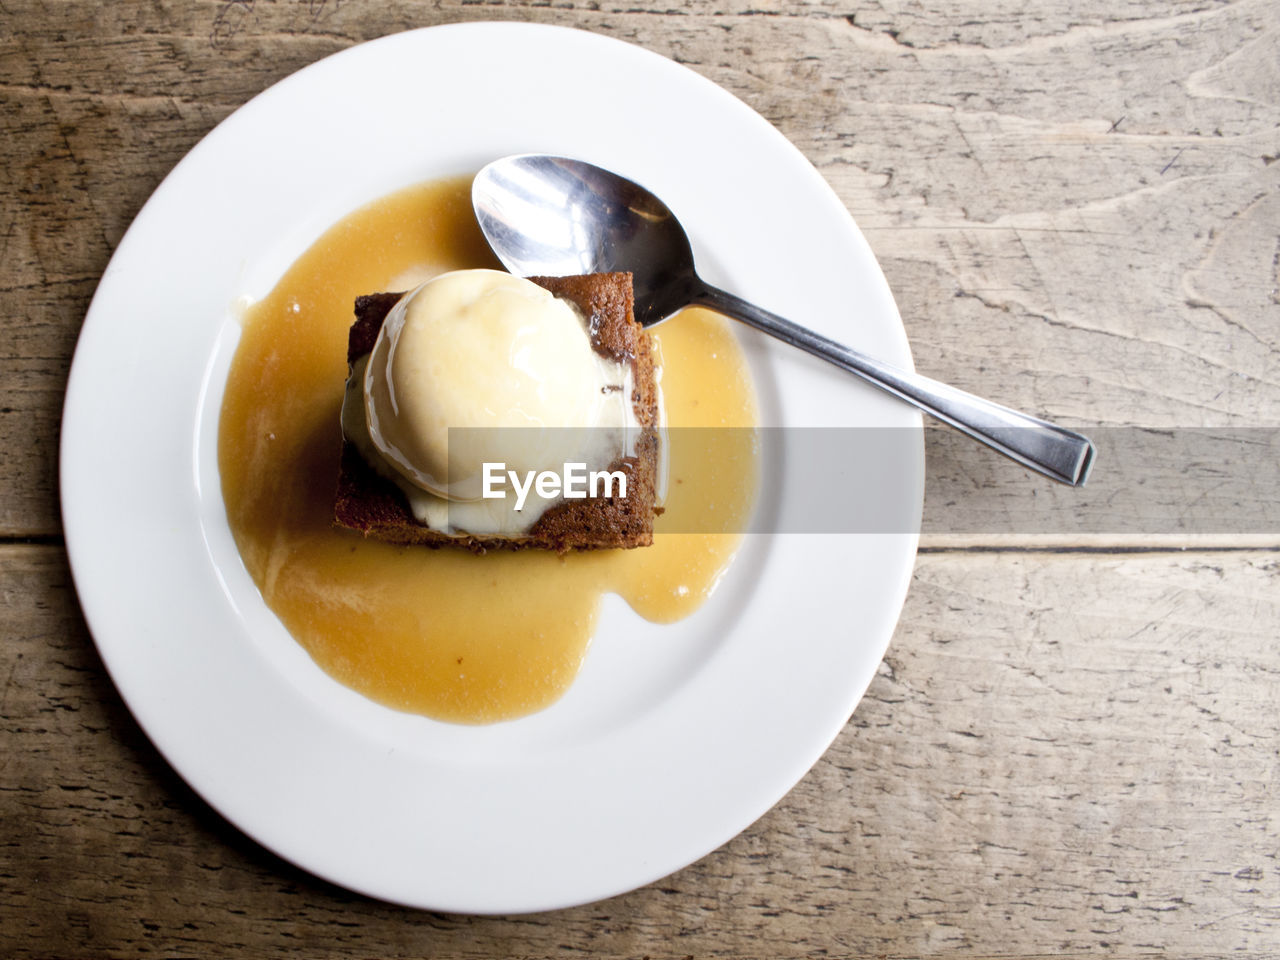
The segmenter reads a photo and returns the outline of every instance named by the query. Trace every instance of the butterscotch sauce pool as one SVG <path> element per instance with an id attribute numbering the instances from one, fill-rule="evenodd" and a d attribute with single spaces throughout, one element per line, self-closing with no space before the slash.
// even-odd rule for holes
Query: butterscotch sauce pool
<path id="1" fill-rule="evenodd" d="M 654 545 L 645 548 L 568 553 L 437 550 L 377 542 L 334 526 L 331 515 L 341 447 L 339 419 L 347 373 L 346 345 L 355 297 L 369 292 L 404 289 L 445 270 L 498 266 L 474 221 L 468 177 L 422 184 L 379 199 L 334 224 L 291 266 L 267 297 L 247 309 L 219 420 L 218 459 L 227 518 L 244 563 L 268 606 L 320 667 L 340 682 L 389 707 L 455 723 L 489 723 L 523 716 L 554 703 L 571 685 L 593 639 L 601 596 L 611 592 L 623 598 L 637 616 L 659 623 L 678 621 L 702 605 L 732 562 L 756 497 L 757 455 L 748 430 L 707 430 L 705 443 L 683 444 L 671 458 L 665 512 L 655 519 Z M 693 308 L 652 330 L 659 353 L 669 427 L 751 427 L 756 423 L 756 404 L 745 357 L 723 317 Z"/>

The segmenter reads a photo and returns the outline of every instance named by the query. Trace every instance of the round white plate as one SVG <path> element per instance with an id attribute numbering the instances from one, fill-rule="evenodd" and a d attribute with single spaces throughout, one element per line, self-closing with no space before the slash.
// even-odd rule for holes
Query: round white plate
<path id="1" fill-rule="evenodd" d="M 317 668 L 269 611 L 243 568 L 227 526 L 216 463 L 217 418 L 237 333 L 234 303 L 266 294 L 284 270 L 329 224 L 364 202 L 414 182 L 471 171 L 506 153 L 545 151 L 577 156 L 623 173 L 653 188 L 685 221 L 707 279 L 891 362 L 911 364 L 903 329 L 875 259 L 836 196 L 795 148 L 747 106 L 697 74 L 642 49 L 585 32 L 543 26 L 481 23 L 430 28 L 387 37 L 324 59 L 275 85 L 226 119 L 175 168 L 139 214 L 102 278 L 78 343 L 64 410 L 61 483 L 66 538 L 80 599 L 103 659 L 130 709 L 169 762 L 213 807 L 274 852 L 338 885 L 401 904 L 460 912 L 520 912 L 585 903 L 648 883 L 711 852 L 763 814 L 802 777 L 844 725 L 875 671 L 896 622 L 912 568 L 916 535 L 750 535 L 717 592 L 700 612 L 677 625 L 652 626 L 610 596 L 581 676 L 561 702 L 527 719 L 484 727 L 453 726 L 379 707 L 338 684 Z M 920 427 L 917 414 L 821 363 L 744 331 L 766 425 Z M 923 446 L 895 468 L 918 501 L 923 488 Z"/>

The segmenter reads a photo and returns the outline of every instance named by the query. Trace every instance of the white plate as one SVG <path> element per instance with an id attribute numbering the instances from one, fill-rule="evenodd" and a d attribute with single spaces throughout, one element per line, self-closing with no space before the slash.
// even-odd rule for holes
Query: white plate
<path id="1" fill-rule="evenodd" d="M 781 798 L 820 756 L 847 720 L 883 655 L 904 597 L 915 553 L 916 535 L 751 535 L 717 593 L 697 615 L 672 626 L 651 626 L 608 597 L 584 670 L 564 700 L 528 719 L 485 727 L 451 726 L 381 708 L 339 685 L 315 667 L 264 604 L 242 565 L 227 528 L 216 464 L 217 416 L 236 337 L 233 302 L 266 294 L 287 265 L 328 225 L 362 203 L 413 182 L 470 171 L 503 154 L 541 150 L 579 156 L 637 179 L 654 189 L 685 221 L 707 279 L 892 362 L 911 364 L 902 325 L 875 259 L 838 199 L 798 151 L 756 113 L 709 81 L 651 52 L 589 33 L 542 26 L 485 23 L 428 28 L 353 47 L 286 78 L 226 119 L 176 167 L 136 218 L 101 280 L 77 348 L 64 411 L 61 478 L 65 535 L 81 602 L 104 661 L 139 723 L 174 767 L 209 803 L 257 841 L 307 870 L 359 892 L 407 905 L 461 912 L 519 912 L 583 903 L 635 888 L 688 864 L 733 837 Z M 744 332 L 766 424 L 920 426 L 917 414 L 816 361 Z M 923 487 L 923 449 L 896 468 L 918 500 Z"/>

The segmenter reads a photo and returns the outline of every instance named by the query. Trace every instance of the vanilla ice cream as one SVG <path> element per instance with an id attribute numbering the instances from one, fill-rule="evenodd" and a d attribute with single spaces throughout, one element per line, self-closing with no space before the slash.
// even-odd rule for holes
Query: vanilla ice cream
<path id="1" fill-rule="evenodd" d="M 533 497 L 517 514 L 507 502 L 482 499 L 482 463 L 501 462 L 514 471 L 557 469 L 570 462 L 584 462 L 599 470 L 629 451 L 629 435 L 639 429 L 632 404 L 632 366 L 603 356 L 593 349 L 586 321 L 574 306 L 527 280 L 494 270 L 464 270 L 439 275 L 406 294 L 389 313 L 364 367 L 349 386 L 347 408 L 362 400 L 363 411 L 344 409 L 344 422 L 362 412 L 368 434 L 361 451 L 404 489 L 417 518 L 437 529 L 451 528 L 471 533 L 514 533 L 528 529 L 555 499 Z"/>

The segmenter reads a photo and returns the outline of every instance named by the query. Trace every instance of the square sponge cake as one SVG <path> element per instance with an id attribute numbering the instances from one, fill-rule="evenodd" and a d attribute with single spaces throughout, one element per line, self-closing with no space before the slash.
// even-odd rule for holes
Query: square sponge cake
<path id="1" fill-rule="evenodd" d="M 335 523 L 371 538 L 407 545 L 464 547 L 480 554 L 491 549 L 545 549 L 559 551 L 638 547 L 651 545 L 659 474 L 659 396 L 653 351 L 648 333 L 634 320 L 631 274 L 604 273 L 565 277 L 532 277 L 534 282 L 577 307 L 586 320 L 592 349 L 609 360 L 631 364 L 633 389 L 631 400 L 640 431 L 632 455 L 620 455 L 608 468 L 622 471 L 627 475 L 627 496 L 611 495 L 559 501 L 544 512 L 527 533 L 517 537 L 447 533 L 430 527 L 415 517 L 401 488 L 372 467 L 350 439 L 344 436 L 334 511 Z M 374 293 L 355 300 L 355 322 L 349 332 L 347 359 L 350 371 L 372 350 L 385 318 L 403 294 Z"/>

